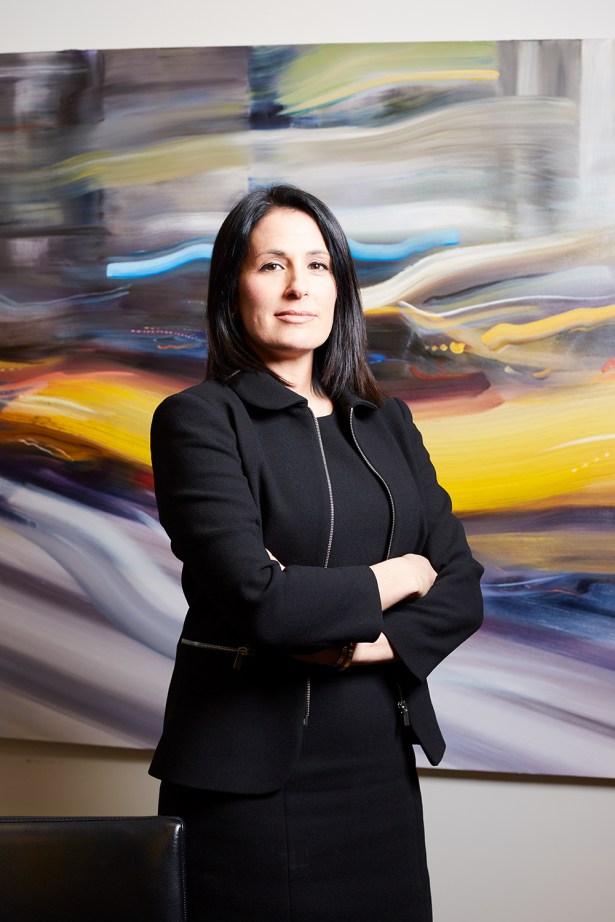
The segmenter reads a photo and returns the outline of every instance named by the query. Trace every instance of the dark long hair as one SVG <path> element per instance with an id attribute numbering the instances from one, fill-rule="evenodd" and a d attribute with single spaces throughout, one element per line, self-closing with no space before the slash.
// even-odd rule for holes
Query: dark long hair
<path id="1" fill-rule="evenodd" d="M 240 320 L 234 309 L 240 270 L 248 249 L 250 235 L 259 221 L 275 208 L 285 208 L 306 213 L 318 225 L 331 258 L 331 268 L 337 291 L 332 330 L 326 342 L 315 351 L 315 387 L 332 398 L 338 397 L 344 388 L 381 406 L 383 394 L 366 360 L 366 331 L 356 275 L 346 238 L 340 224 L 326 205 L 313 195 L 289 185 L 273 185 L 247 193 L 229 213 L 222 224 L 214 244 L 210 267 L 207 308 L 208 355 L 205 378 L 223 380 L 237 370 L 265 371 L 281 382 L 286 383 L 266 366 L 252 351 L 243 339 Z"/>

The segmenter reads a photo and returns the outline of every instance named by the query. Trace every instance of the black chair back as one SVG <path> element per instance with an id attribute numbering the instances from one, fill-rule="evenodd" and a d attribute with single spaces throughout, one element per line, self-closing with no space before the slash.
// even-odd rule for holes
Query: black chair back
<path id="1" fill-rule="evenodd" d="M 8 817 L 0 818 L 0 919 L 9 922 L 186 922 L 183 821 L 176 818 L 151 816 L 147 817 L 92 818 Z"/>

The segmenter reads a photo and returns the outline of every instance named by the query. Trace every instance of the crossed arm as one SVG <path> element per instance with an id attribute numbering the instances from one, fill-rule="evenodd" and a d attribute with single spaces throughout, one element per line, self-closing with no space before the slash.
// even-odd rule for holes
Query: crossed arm
<path id="1" fill-rule="evenodd" d="M 308 655 L 313 661 L 333 664 L 339 660 L 341 644 L 357 641 L 353 663 L 385 662 L 398 657 L 417 680 L 422 682 L 438 663 L 478 628 L 482 615 L 479 580 L 482 568 L 473 560 L 460 524 L 452 514 L 449 495 L 437 484 L 433 467 L 405 405 L 392 402 L 386 408 L 392 432 L 396 432 L 424 503 L 427 535 L 420 554 L 404 554 L 373 565 L 324 569 L 320 566 L 289 565 L 283 574 L 265 553 L 261 515 L 245 474 L 252 460 L 248 444 L 238 453 L 238 435 L 228 419 L 233 408 L 208 392 L 185 392 L 165 401 L 156 413 L 152 430 L 152 454 L 160 519 L 170 535 L 174 552 L 185 564 L 185 591 L 197 624 L 205 596 L 209 600 L 208 613 L 214 631 L 232 612 L 235 635 L 251 644 L 290 649 L 322 645 L 320 651 Z"/>
<path id="2" fill-rule="evenodd" d="M 408 598 L 421 598 L 425 596 L 435 581 L 437 574 L 426 557 L 416 554 L 406 554 L 370 566 L 376 578 L 383 612 L 388 608 Z M 386 635 L 382 632 L 375 642 L 357 642 L 352 660 L 352 665 L 379 663 L 395 660 L 397 656 Z M 323 665 L 332 665 L 339 659 L 339 648 L 327 648 L 311 654 L 301 654 L 294 657 L 303 661 L 317 663 Z M 271 552 L 267 550 L 270 558 L 284 568 Z"/>

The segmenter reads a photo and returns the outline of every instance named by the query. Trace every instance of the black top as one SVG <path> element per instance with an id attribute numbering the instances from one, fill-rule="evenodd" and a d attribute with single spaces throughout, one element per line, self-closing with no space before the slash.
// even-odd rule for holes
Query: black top
<path id="1" fill-rule="evenodd" d="M 372 565 L 384 559 L 391 518 L 390 506 L 383 485 L 360 456 L 352 442 L 347 420 L 342 418 L 339 411 L 334 411 L 331 415 L 317 418 L 333 494 L 334 508 L 333 542 L 328 566 Z"/>

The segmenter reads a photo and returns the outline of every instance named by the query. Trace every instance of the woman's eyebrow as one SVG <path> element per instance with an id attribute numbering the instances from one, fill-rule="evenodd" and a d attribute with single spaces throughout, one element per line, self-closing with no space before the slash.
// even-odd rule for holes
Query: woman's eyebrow
<path id="1" fill-rule="evenodd" d="M 265 250 L 254 254 L 254 258 L 258 259 L 267 256 L 288 257 L 288 252 L 280 249 L 267 249 Z M 310 256 L 330 256 L 329 252 L 325 249 L 316 249 L 307 251 L 306 251 L 305 255 Z"/>

